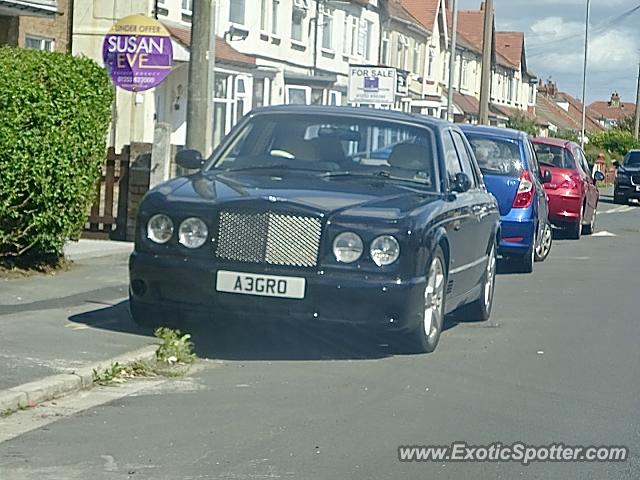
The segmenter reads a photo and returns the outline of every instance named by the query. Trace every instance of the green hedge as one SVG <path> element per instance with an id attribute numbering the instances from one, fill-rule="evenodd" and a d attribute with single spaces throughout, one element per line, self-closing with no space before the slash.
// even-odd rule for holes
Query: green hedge
<path id="1" fill-rule="evenodd" d="M 87 218 L 87 212 L 95 197 L 95 186 L 105 159 L 106 134 L 110 119 L 114 90 L 104 69 L 90 59 L 63 54 L 4 47 L 0 51 L 0 260 L 20 258 L 59 255 L 67 239 L 77 238 Z"/>

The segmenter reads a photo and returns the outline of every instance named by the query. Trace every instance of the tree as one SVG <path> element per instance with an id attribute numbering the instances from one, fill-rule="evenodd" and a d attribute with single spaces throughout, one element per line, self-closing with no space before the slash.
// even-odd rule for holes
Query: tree
<path id="1" fill-rule="evenodd" d="M 524 113 L 517 113 L 509 118 L 507 125 L 507 127 L 513 129 L 522 131 L 534 136 L 538 135 L 539 129 L 535 117 L 531 117 Z"/>

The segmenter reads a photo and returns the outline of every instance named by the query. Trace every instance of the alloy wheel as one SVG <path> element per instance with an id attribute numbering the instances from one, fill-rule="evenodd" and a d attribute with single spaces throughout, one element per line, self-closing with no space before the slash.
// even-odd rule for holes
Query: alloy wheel
<path id="1" fill-rule="evenodd" d="M 536 256 L 541 260 L 545 259 L 549 253 L 552 244 L 552 240 L 553 232 L 548 222 L 545 226 L 538 245 L 536 248 Z"/>
<path id="2" fill-rule="evenodd" d="M 443 313 L 445 287 L 444 282 L 445 277 L 443 264 L 441 259 L 437 257 L 433 260 L 430 268 L 425 293 L 424 328 L 426 336 L 430 339 L 437 335 L 441 328 Z"/>
<path id="3" fill-rule="evenodd" d="M 496 269 L 496 262 L 495 247 L 493 247 L 489 255 L 487 264 L 486 281 L 484 287 L 484 301 L 485 307 L 489 312 L 493 297 Z"/>

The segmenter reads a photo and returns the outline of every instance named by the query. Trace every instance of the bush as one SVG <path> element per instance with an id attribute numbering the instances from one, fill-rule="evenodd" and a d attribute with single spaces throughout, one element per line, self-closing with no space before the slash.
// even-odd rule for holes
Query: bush
<path id="1" fill-rule="evenodd" d="M 523 113 L 518 113 L 511 117 L 510 117 L 506 127 L 522 131 L 534 136 L 538 135 L 539 130 L 535 118 L 532 118 L 527 115 Z"/>
<path id="2" fill-rule="evenodd" d="M 0 51 L 0 172 L 0 262 L 12 259 L 35 259 L 60 255 L 65 241 L 78 237 L 87 217 L 88 210 L 95 197 L 95 187 L 105 156 L 105 144 L 114 90 L 104 69 L 91 60 L 58 53 L 3 47 Z"/>
<path id="3" fill-rule="evenodd" d="M 640 142 L 636 141 L 632 133 L 615 128 L 600 132 L 590 137 L 590 144 L 605 151 L 610 154 L 619 157 L 623 157 L 630 150 L 636 148 L 640 148 Z"/>
<path id="4" fill-rule="evenodd" d="M 550 136 L 563 140 L 572 141 L 579 144 L 580 142 L 580 134 L 574 130 L 566 129 L 560 129 L 556 132 L 550 132 Z"/>

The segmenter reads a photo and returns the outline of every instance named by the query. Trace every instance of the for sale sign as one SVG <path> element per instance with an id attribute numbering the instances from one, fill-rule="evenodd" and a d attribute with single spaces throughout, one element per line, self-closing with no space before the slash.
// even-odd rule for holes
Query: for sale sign
<path id="1" fill-rule="evenodd" d="M 171 38 L 165 27 L 159 21 L 140 15 L 133 15 L 122 19 L 113 26 L 105 37 L 103 45 L 103 59 L 114 84 L 128 91 L 139 92 L 153 88 L 160 84 L 171 72 L 173 57 Z"/>
<path id="2" fill-rule="evenodd" d="M 391 68 L 370 66 L 350 66 L 348 95 L 350 103 L 373 104 L 393 104 L 395 100 L 397 77 L 397 73 L 395 68 Z"/>

